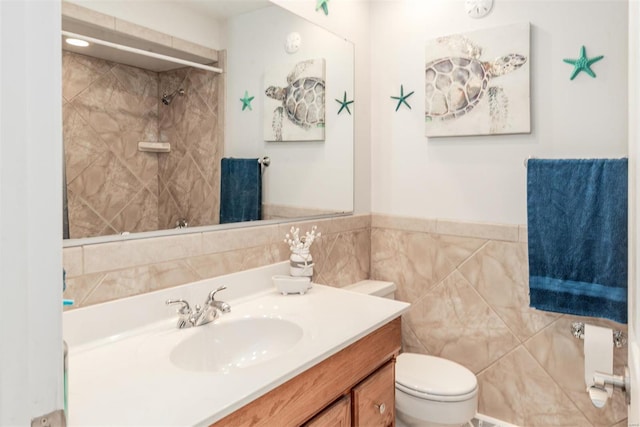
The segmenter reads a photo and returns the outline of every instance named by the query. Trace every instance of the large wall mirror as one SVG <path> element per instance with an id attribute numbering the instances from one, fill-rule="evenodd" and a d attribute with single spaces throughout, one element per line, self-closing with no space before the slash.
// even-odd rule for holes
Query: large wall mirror
<path id="1" fill-rule="evenodd" d="M 63 34 L 74 33 L 118 46 L 97 46 L 96 52 L 69 45 L 63 35 L 63 123 L 65 154 L 65 246 L 122 239 L 198 231 L 205 227 L 249 226 L 272 222 L 353 212 L 354 117 L 345 110 L 337 115 L 343 95 L 354 99 L 354 44 L 265 0 L 245 2 L 234 1 L 152 0 L 143 2 L 112 1 L 76 1 L 63 4 Z M 221 203 L 235 203 L 253 191 L 258 191 L 259 218 L 232 220 L 221 218 Z M 201 27 L 205 21 L 209 33 L 215 27 L 216 40 L 207 46 L 184 42 L 171 25 Z M 136 49 L 208 65 L 218 72 L 136 54 Z M 221 184 L 231 169 L 247 167 L 239 176 Z M 173 20 L 166 18 L 178 6 L 182 15 Z M 165 19 L 160 25 L 149 25 L 154 16 Z M 310 127 L 321 132 L 305 137 Z M 297 51 L 287 40 L 299 42 Z M 323 86 L 310 87 L 320 78 Z M 324 109 L 323 121 L 319 119 L 321 105 Z M 257 162 L 268 157 L 269 165 Z M 290 93 L 298 87 L 297 99 Z M 146 35 L 141 27 L 152 28 Z M 187 22 L 190 13 L 195 22 Z"/>

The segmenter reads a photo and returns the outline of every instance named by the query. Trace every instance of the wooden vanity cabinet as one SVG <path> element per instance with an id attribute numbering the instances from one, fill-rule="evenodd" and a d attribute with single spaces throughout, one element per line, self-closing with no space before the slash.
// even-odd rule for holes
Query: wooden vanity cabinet
<path id="1" fill-rule="evenodd" d="M 331 427 L 340 426 L 384 427 L 395 425 L 395 358 L 399 353 L 401 345 L 401 319 L 397 318 L 316 365 L 215 423 L 214 427 L 294 426 Z"/>

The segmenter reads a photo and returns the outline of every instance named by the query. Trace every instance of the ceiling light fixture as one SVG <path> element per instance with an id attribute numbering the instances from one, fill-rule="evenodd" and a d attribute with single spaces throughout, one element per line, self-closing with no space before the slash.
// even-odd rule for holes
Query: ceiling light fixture
<path id="1" fill-rule="evenodd" d="M 89 46 L 89 43 L 87 41 L 79 39 L 73 38 L 66 38 L 65 40 L 68 44 L 79 47 L 85 47 Z"/>

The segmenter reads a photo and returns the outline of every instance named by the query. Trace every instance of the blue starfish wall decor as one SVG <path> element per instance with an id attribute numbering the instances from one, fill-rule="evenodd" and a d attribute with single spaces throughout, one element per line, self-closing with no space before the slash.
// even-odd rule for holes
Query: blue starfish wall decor
<path id="1" fill-rule="evenodd" d="M 349 110 L 349 105 L 354 103 L 353 99 L 352 101 L 347 101 L 347 95 L 346 90 L 344 93 L 343 100 L 335 99 L 335 101 L 342 105 L 341 106 L 337 113 L 338 115 L 344 110 L 346 110 L 351 116 L 350 108 Z"/>
<path id="2" fill-rule="evenodd" d="M 397 112 L 401 105 L 401 104 L 405 104 L 410 110 L 411 108 L 412 107 L 408 104 L 407 99 L 409 97 L 415 92 L 413 91 L 405 95 L 404 92 L 403 85 L 401 85 L 400 97 L 391 96 L 392 99 L 398 100 L 398 102 L 397 106 L 395 110 Z"/>
<path id="3" fill-rule="evenodd" d="M 325 15 L 328 15 L 329 12 L 328 7 L 328 1 L 330 0 L 317 0 L 316 9 L 314 10 L 319 11 L 317 10 L 322 9 Z"/>
<path id="4" fill-rule="evenodd" d="M 243 103 L 242 107 L 242 111 L 243 111 L 247 108 L 252 111 L 251 102 L 254 98 L 254 96 L 249 97 L 248 95 L 248 91 L 245 90 L 244 97 L 239 100 Z"/>
<path id="5" fill-rule="evenodd" d="M 583 71 L 595 79 L 596 75 L 591 69 L 590 66 L 594 63 L 604 58 L 603 55 L 588 59 L 586 55 L 586 50 L 585 46 L 581 46 L 580 57 L 577 59 L 563 59 L 564 62 L 573 65 L 574 69 L 572 74 L 569 79 L 572 80 L 582 71 Z"/>

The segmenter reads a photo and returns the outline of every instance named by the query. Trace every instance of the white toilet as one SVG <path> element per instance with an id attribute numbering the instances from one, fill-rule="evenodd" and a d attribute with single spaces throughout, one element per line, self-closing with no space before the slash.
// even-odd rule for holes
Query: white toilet
<path id="1" fill-rule="evenodd" d="M 416 427 L 459 427 L 469 422 L 476 415 L 478 392 L 477 379 L 473 373 L 462 365 L 443 358 L 413 353 L 401 353 L 396 360 L 396 426 L 401 427 L 405 426 Z M 366 280 L 344 288 L 352 291 L 390 298 L 394 298 L 395 283 Z"/>

